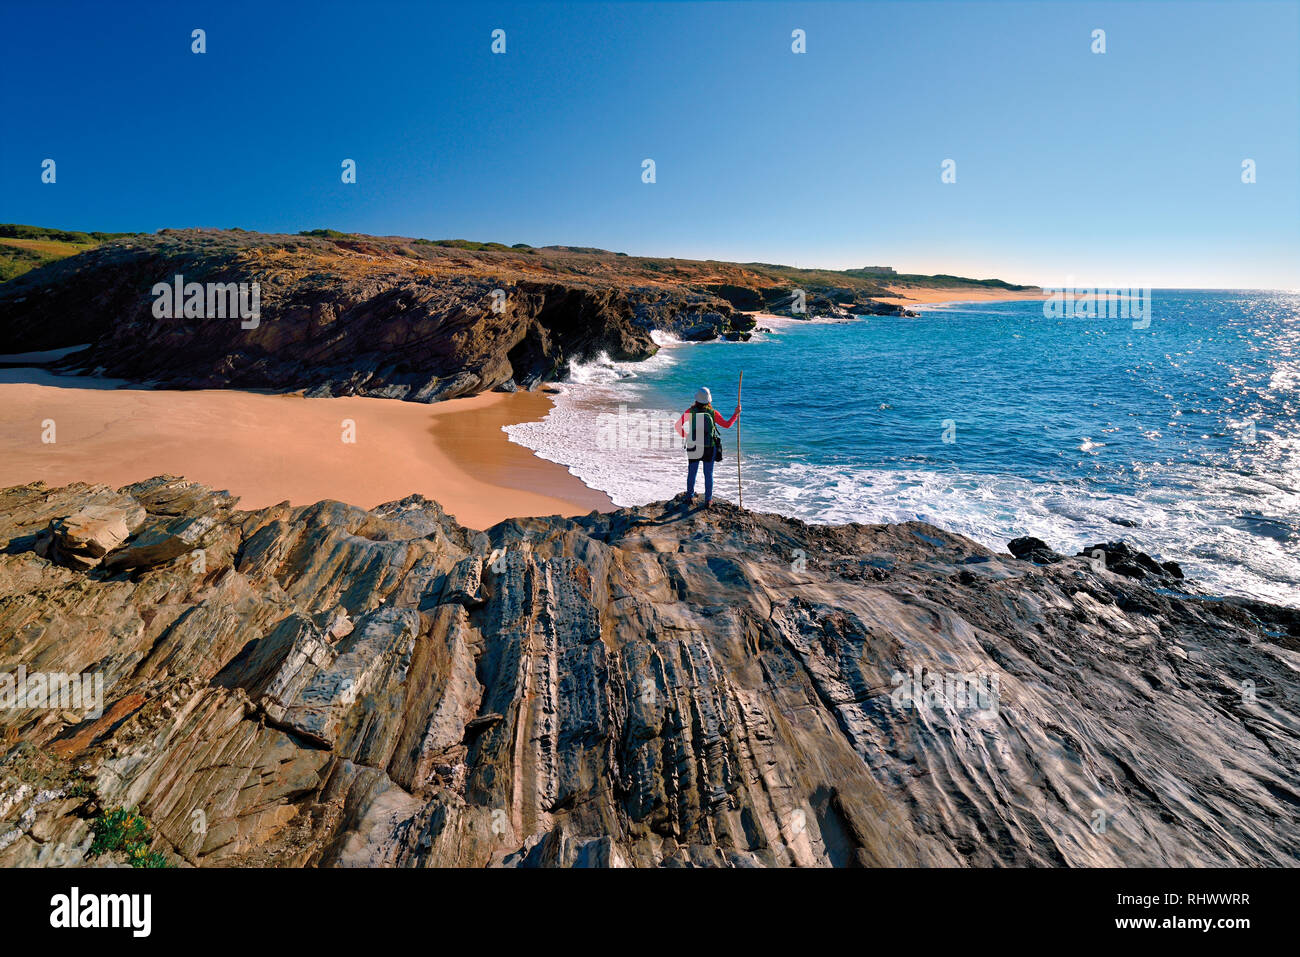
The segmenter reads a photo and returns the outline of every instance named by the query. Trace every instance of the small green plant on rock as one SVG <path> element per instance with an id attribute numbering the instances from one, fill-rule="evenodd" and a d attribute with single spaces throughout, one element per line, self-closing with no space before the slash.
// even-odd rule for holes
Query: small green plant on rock
<path id="1" fill-rule="evenodd" d="M 162 853 L 149 850 L 149 831 L 147 821 L 133 809 L 127 809 L 118 807 L 101 813 L 91 820 L 91 829 L 95 836 L 89 852 L 90 857 L 120 851 L 125 855 L 133 868 L 165 868 L 170 866 Z"/>

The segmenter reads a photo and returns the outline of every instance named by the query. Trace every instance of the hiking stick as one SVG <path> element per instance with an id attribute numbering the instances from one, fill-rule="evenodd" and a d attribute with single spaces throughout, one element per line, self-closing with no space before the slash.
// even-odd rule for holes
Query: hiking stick
<path id="1" fill-rule="evenodd" d="M 743 509 L 743 484 L 741 480 L 741 424 L 739 419 L 737 419 L 737 453 L 738 485 L 739 507 Z M 741 394 L 743 387 L 743 369 L 739 374 L 738 393 L 737 406 L 741 406 Z"/>

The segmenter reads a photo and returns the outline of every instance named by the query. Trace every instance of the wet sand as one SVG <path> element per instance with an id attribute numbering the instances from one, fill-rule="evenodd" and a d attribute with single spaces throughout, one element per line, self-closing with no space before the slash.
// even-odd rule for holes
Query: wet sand
<path id="1" fill-rule="evenodd" d="M 55 376 L 38 369 L 0 369 L 0 488 L 42 480 L 54 487 L 78 481 L 118 487 L 159 474 L 178 475 L 238 495 L 241 508 L 252 509 L 287 501 L 296 506 L 331 498 L 368 508 L 417 493 L 436 500 L 465 526 L 482 529 L 510 517 L 581 514 L 615 507 L 604 493 L 590 489 L 563 468 L 508 440 L 502 426 L 545 417 L 552 404 L 544 393 L 491 393 L 429 405 L 371 398 L 313 399 L 239 391 L 155 391 L 123 386 L 117 381 Z M 53 419 L 55 442 L 41 441 Z M 344 442 L 349 422 L 353 423 L 354 442 Z"/>

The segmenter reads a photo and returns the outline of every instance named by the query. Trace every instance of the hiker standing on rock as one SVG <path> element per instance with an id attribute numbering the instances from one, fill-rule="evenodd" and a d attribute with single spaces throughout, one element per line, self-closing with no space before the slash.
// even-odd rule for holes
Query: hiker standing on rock
<path id="1" fill-rule="evenodd" d="M 705 492 L 704 508 L 710 508 L 713 491 L 713 479 L 714 463 L 722 460 L 721 437 L 718 427 L 729 428 L 738 420 L 742 407 L 738 404 L 731 419 L 724 419 L 711 403 L 711 391 L 706 387 L 701 387 L 695 397 L 695 403 L 683 413 L 676 425 L 676 432 L 685 438 L 688 455 L 688 472 L 686 498 L 688 502 L 694 499 L 696 478 L 702 461 L 704 470 Z"/>

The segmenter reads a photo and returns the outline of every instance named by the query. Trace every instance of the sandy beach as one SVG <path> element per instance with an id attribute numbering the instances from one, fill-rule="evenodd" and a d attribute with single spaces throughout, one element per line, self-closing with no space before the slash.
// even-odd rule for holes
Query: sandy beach
<path id="1" fill-rule="evenodd" d="M 901 286 L 891 286 L 887 287 L 899 295 L 891 297 L 879 297 L 876 301 L 907 307 L 917 305 L 932 305 L 959 302 L 987 302 L 1029 300 L 1042 300 L 1049 297 L 1042 289 L 1020 291 L 990 288 L 986 289 L 968 287 L 954 288 L 940 288 Z"/>
<path id="2" fill-rule="evenodd" d="M 6 411 L 0 438 L 0 488 L 42 480 L 54 487 L 78 481 L 119 487 L 161 473 L 181 476 L 238 495 L 242 508 L 258 508 L 286 501 L 297 506 L 331 498 L 368 508 L 415 493 L 436 500 L 464 525 L 484 529 L 508 517 L 581 514 L 614 506 L 607 496 L 586 486 L 566 470 L 509 441 L 501 426 L 545 417 L 552 404 L 545 393 L 489 393 L 430 405 L 372 398 L 305 399 L 300 395 L 275 395 L 238 391 L 151 391 L 108 380 L 58 376 L 30 369 L 0 369 L 0 403 Z M 42 442 L 53 420 L 53 442 Z"/>

